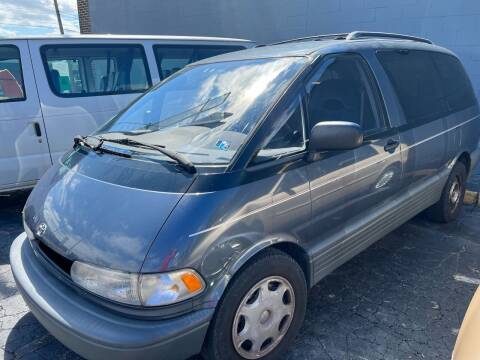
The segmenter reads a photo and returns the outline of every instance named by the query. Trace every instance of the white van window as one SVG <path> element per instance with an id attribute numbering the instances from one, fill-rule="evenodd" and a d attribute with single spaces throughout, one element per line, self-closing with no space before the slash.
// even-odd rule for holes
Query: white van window
<path id="1" fill-rule="evenodd" d="M 0 102 L 19 101 L 26 99 L 25 94 L 19 49 L 15 46 L 11 45 L 2 45 L 0 48 Z"/>
<path id="2" fill-rule="evenodd" d="M 50 45 L 42 47 L 42 55 L 50 86 L 55 95 L 66 97 L 106 95 L 142 92 L 151 87 L 151 80 L 147 65 L 143 47 L 139 45 Z"/>
<path id="3" fill-rule="evenodd" d="M 245 49 L 245 47 L 234 45 L 154 45 L 153 47 L 157 63 L 159 73 L 162 80 L 181 69 L 190 63 L 214 56 L 229 52 L 241 50 Z"/>

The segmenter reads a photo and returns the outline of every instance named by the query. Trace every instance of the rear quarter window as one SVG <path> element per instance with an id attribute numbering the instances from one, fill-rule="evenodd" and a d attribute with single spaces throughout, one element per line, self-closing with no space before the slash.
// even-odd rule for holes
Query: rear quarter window
<path id="1" fill-rule="evenodd" d="M 460 111 L 476 104 L 476 99 L 470 82 L 460 61 L 453 56 L 442 53 L 417 50 L 391 50 L 387 51 L 380 51 L 376 54 L 396 91 L 400 103 L 404 111 L 408 123 L 414 125 L 420 125 L 437 119 L 455 112 Z"/>
<path id="2" fill-rule="evenodd" d="M 377 55 L 390 80 L 396 91 L 400 103 L 404 111 L 408 123 L 415 125 L 426 123 L 437 119 L 445 115 L 447 111 L 445 100 L 441 90 L 442 84 L 439 73 L 434 64 L 429 52 L 405 50 L 406 51 L 380 51 Z"/>
<path id="3" fill-rule="evenodd" d="M 432 53 L 433 60 L 440 74 L 442 81 L 442 89 L 444 93 L 449 111 L 454 112 L 460 111 L 475 105 L 477 102 L 476 97 L 469 78 L 465 71 L 463 66 L 459 60 L 453 56 L 440 53 Z"/>

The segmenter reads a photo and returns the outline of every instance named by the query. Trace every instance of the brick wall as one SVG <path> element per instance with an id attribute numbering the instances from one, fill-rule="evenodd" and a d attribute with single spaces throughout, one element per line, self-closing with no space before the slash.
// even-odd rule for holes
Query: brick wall
<path id="1" fill-rule="evenodd" d="M 85 34 L 91 33 L 91 22 L 90 17 L 88 0 L 77 0 L 77 6 L 79 18 L 80 32 L 80 33 Z"/>

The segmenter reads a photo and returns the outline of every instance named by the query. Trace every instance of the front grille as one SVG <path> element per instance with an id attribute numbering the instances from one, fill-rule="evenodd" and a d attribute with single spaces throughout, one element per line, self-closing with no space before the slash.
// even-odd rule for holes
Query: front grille
<path id="1" fill-rule="evenodd" d="M 70 276 L 70 270 L 72 266 L 73 262 L 58 253 L 40 241 L 38 239 L 36 242 L 39 249 L 43 256 L 56 266 L 60 270 L 68 276 Z"/>

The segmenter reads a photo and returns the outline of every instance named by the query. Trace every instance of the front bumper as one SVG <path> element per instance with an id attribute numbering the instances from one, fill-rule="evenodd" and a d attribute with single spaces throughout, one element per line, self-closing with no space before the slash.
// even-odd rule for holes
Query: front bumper
<path id="1" fill-rule="evenodd" d="M 10 250 L 10 261 L 13 274 L 20 292 L 32 312 L 42 325 L 61 342 L 80 355 L 89 359 L 151 359 L 184 359 L 200 352 L 214 309 L 202 310 L 171 319 L 163 320 L 149 320 L 126 318 L 84 298 L 77 292 L 51 274 L 37 259 L 24 232 L 14 240 Z"/>

